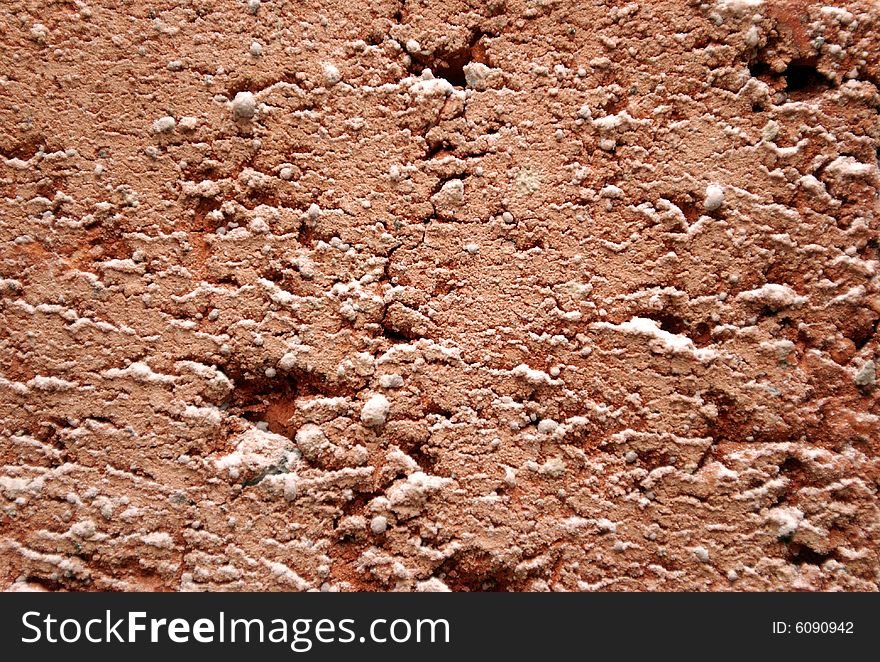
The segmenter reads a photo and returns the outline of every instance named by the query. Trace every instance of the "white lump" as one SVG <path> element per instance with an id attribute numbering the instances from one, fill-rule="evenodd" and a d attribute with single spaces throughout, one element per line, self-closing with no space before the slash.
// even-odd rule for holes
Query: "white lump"
<path id="1" fill-rule="evenodd" d="M 777 311 L 785 308 L 804 304 L 807 300 L 806 298 L 797 294 L 796 291 L 786 285 L 774 283 L 768 283 L 759 288 L 751 290 L 743 291 L 737 294 L 736 299 L 747 302 L 757 303 L 768 307 L 772 310 Z"/>
<path id="2" fill-rule="evenodd" d="M 295 437 L 295 443 L 305 458 L 314 461 L 327 447 L 329 443 L 324 433 L 320 427 L 314 424 L 309 423 L 300 428 Z"/>
<path id="3" fill-rule="evenodd" d="M 155 133 L 166 133 L 172 131 L 176 125 L 176 121 L 174 117 L 169 116 L 165 116 L 154 121 L 152 127 L 152 128 Z"/>
<path id="4" fill-rule="evenodd" d="M 430 592 L 451 592 L 448 586 L 441 580 L 435 577 L 428 579 L 428 580 L 417 582 L 415 590 L 417 592 L 423 593 Z"/>
<path id="5" fill-rule="evenodd" d="M 195 130 L 198 124 L 198 118 L 190 116 L 182 117 L 179 123 L 181 130 L 189 132 Z"/>
<path id="6" fill-rule="evenodd" d="M 370 528 L 372 532 L 377 535 L 384 533 L 387 529 L 388 521 L 386 517 L 381 515 L 378 515 L 371 520 Z"/>
<path id="7" fill-rule="evenodd" d="M 468 87 L 478 90 L 485 90 L 487 85 L 487 80 L 491 71 L 485 64 L 475 62 L 464 66 L 463 70 L 466 82 Z"/>
<path id="8" fill-rule="evenodd" d="M 232 111 L 234 116 L 238 119 L 252 119 L 256 113 L 256 101 L 254 96 L 251 92 L 245 91 L 237 93 L 232 103 Z"/>
<path id="9" fill-rule="evenodd" d="M 252 232 L 259 234 L 265 234 L 270 231 L 270 227 L 262 217 L 257 216 L 252 219 L 247 228 Z"/>
<path id="10" fill-rule="evenodd" d="M 362 408 L 360 416 L 362 422 L 369 427 L 381 427 L 385 425 L 390 409 L 390 404 L 387 398 L 380 394 L 373 396 L 366 402 Z"/>
<path id="11" fill-rule="evenodd" d="M 322 66 L 325 83 L 329 86 L 333 86 L 341 81 L 341 75 L 337 67 L 330 63 L 326 63 Z"/>
<path id="12" fill-rule="evenodd" d="M 704 203 L 704 208 L 709 211 L 713 211 L 719 209 L 722 205 L 724 201 L 724 190 L 719 184 L 710 184 L 706 189 Z"/>
<path id="13" fill-rule="evenodd" d="M 380 376 L 379 381 L 380 387 L 385 388 L 400 388 L 404 385 L 404 381 L 401 375 L 397 374 L 386 374 Z"/>
<path id="14" fill-rule="evenodd" d="M 445 182 L 439 191 L 431 197 L 431 201 L 435 206 L 448 209 L 462 206 L 464 201 L 464 183 L 459 179 L 452 179 Z"/>
<path id="15" fill-rule="evenodd" d="M 551 419 L 543 419 L 538 423 L 537 428 L 538 432 L 542 434 L 552 434 L 556 430 L 558 426 L 557 422 Z"/>

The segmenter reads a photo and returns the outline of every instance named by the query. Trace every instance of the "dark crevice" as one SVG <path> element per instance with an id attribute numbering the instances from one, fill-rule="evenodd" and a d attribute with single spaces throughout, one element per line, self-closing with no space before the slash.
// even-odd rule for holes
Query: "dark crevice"
<path id="1" fill-rule="evenodd" d="M 790 63 L 785 72 L 786 84 L 785 91 L 793 96 L 795 92 L 807 97 L 816 95 L 832 87 L 832 82 L 826 76 L 819 72 L 814 63 L 802 61 Z"/>
<path id="2" fill-rule="evenodd" d="M 442 140 L 433 144 L 429 143 L 428 149 L 423 159 L 428 160 L 443 157 L 452 154 L 449 150 L 449 145 L 446 140 Z"/>
<path id="3" fill-rule="evenodd" d="M 673 334 L 686 334 L 690 326 L 688 322 L 671 312 L 667 311 L 652 311 L 645 314 L 647 318 L 652 319 L 658 323 L 661 329 Z"/>
<path id="4" fill-rule="evenodd" d="M 860 351 L 877 335 L 878 327 L 880 324 L 880 316 L 873 318 L 870 324 L 854 325 L 851 331 L 845 332 L 845 334 L 854 344 L 856 351 Z"/>
<path id="5" fill-rule="evenodd" d="M 223 366 L 223 370 L 233 381 L 235 386 L 225 405 L 230 413 L 253 423 L 265 422 L 271 432 L 292 438 L 295 432 L 293 419 L 296 412 L 296 402 L 301 399 L 318 396 L 329 397 L 341 396 L 348 392 L 341 384 L 331 384 L 324 376 L 303 372 L 284 372 L 279 369 L 275 378 L 261 377 L 244 377 L 245 370 L 242 366 L 231 364 Z"/>
<path id="6" fill-rule="evenodd" d="M 406 344 L 415 338 L 415 336 L 411 337 L 392 327 L 390 323 L 383 319 L 382 326 L 383 329 L 382 336 L 394 344 Z"/>
<path id="7" fill-rule="evenodd" d="M 36 155 L 45 144 L 44 136 L 40 135 L 28 140 L 19 142 L 4 153 L 0 154 L 3 158 L 10 159 L 16 158 L 24 161 L 28 161 Z"/>
<path id="8" fill-rule="evenodd" d="M 760 79 L 773 75 L 771 68 L 766 62 L 761 61 L 757 61 L 750 64 L 748 68 L 751 76 Z"/>
<path id="9" fill-rule="evenodd" d="M 775 91 L 785 93 L 789 99 L 796 101 L 805 100 L 814 97 L 835 86 L 836 82 L 818 70 L 815 58 L 794 60 L 787 65 L 786 69 L 780 72 L 775 71 L 760 55 L 748 65 L 751 76 L 765 82 Z M 764 109 L 758 102 L 753 107 L 753 111 L 757 112 Z"/>
<path id="10" fill-rule="evenodd" d="M 299 228 L 297 234 L 297 240 L 300 245 L 304 247 L 314 247 L 316 238 L 315 235 L 315 228 L 310 224 L 304 221 Z"/>
<path id="11" fill-rule="evenodd" d="M 437 462 L 437 458 L 429 452 L 425 444 L 420 444 L 404 450 L 419 466 L 422 471 L 428 474 L 435 474 L 434 468 Z"/>
<path id="12" fill-rule="evenodd" d="M 473 62 L 486 62 L 485 50 L 480 42 L 486 34 L 478 30 L 472 33 L 468 43 L 465 47 L 448 51 L 438 51 L 427 56 L 417 53 L 411 55 L 412 62 L 409 68 L 411 74 L 420 75 L 423 69 L 428 68 L 436 78 L 443 78 L 454 86 L 462 88 L 466 86 L 465 66 Z"/>
<path id="13" fill-rule="evenodd" d="M 791 563 L 799 565 L 810 565 L 821 566 L 827 561 L 834 558 L 833 553 L 821 553 L 816 551 L 805 545 L 797 543 L 791 543 L 788 547 L 786 555 L 786 559 Z"/>
<path id="14" fill-rule="evenodd" d="M 674 199 L 672 201 L 680 210 L 684 216 L 688 225 L 695 223 L 700 217 L 702 213 L 701 209 L 691 197 L 682 196 Z"/>
<path id="15" fill-rule="evenodd" d="M 27 577 L 25 581 L 31 584 L 35 584 L 44 588 L 48 592 L 57 592 L 63 590 L 65 587 L 61 582 L 45 577 L 31 575 Z"/>

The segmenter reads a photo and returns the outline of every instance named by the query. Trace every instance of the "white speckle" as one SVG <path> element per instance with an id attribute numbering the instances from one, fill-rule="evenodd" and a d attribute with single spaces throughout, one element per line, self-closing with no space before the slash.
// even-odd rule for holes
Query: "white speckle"
<path id="1" fill-rule="evenodd" d="M 724 199 L 724 190 L 719 184 L 710 184 L 706 189 L 704 203 L 704 208 L 709 211 L 713 211 L 719 209 L 723 203 Z"/>
<path id="2" fill-rule="evenodd" d="M 258 57 L 262 55 L 263 49 L 260 43 L 254 40 L 250 45 L 249 52 L 251 56 Z"/>
<path id="3" fill-rule="evenodd" d="M 609 132 L 620 129 L 625 130 L 630 127 L 644 122 L 647 120 L 638 120 L 634 118 L 626 111 L 621 111 L 620 113 L 606 116 L 592 120 L 592 125 L 601 131 L 599 132 Z"/>
<path id="4" fill-rule="evenodd" d="M 259 234 L 265 234 L 269 232 L 270 228 L 264 219 L 259 216 L 255 216 L 249 224 L 248 228 L 251 232 Z"/>
<path id="5" fill-rule="evenodd" d="M 459 179 L 450 179 L 444 183 L 439 191 L 431 197 L 431 201 L 435 206 L 448 208 L 451 207 L 460 207 L 464 201 L 464 183 Z"/>
<path id="6" fill-rule="evenodd" d="M 57 377 L 36 375 L 26 383 L 27 388 L 50 392 L 64 391 L 76 387 L 75 383 Z"/>
<path id="7" fill-rule="evenodd" d="M 242 467 L 257 473 L 261 472 L 284 461 L 287 456 L 287 450 L 292 446 L 289 438 L 274 433 L 263 431 L 256 427 L 252 427 L 235 438 L 235 451 L 217 458 L 214 463 L 217 469 L 226 470 L 233 479 L 238 477 Z"/>
<path id="8" fill-rule="evenodd" d="M 520 364 L 514 368 L 511 372 L 513 376 L 521 378 L 530 383 L 536 385 L 546 384 L 553 385 L 560 383 L 558 380 L 554 380 L 546 373 L 542 371 L 533 369 L 525 364 Z"/>
<path id="9" fill-rule="evenodd" d="M 874 386 L 876 382 L 876 366 L 874 360 L 868 360 L 855 376 L 854 381 L 855 384 L 860 387 L 865 387 Z"/>
<path id="10" fill-rule="evenodd" d="M 329 443 L 322 429 L 317 425 L 309 423 L 301 427 L 296 434 L 295 439 L 296 445 L 306 459 L 313 461 L 318 457 L 329 444 Z"/>
<path id="11" fill-rule="evenodd" d="M 625 333 L 648 337 L 651 350 L 659 354 L 675 354 L 686 353 L 691 354 L 698 360 L 709 360 L 718 356 L 714 349 L 706 348 L 696 348 L 690 338 L 681 334 L 673 334 L 660 328 L 656 321 L 648 318 L 634 317 L 630 321 L 617 325 L 605 322 L 594 323 L 591 327 L 599 329 L 611 329 Z"/>
<path id="12" fill-rule="evenodd" d="M 43 42 L 47 38 L 48 31 L 44 24 L 39 23 L 35 23 L 30 29 L 31 38 L 39 42 Z"/>
<path id="13" fill-rule="evenodd" d="M 146 544 L 161 549 L 173 549 L 174 545 L 173 540 L 168 533 L 160 532 L 153 532 L 141 536 L 141 540 Z"/>
<path id="14" fill-rule="evenodd" d="M 248 5 L 248 10 L 251 15 L 256 15 L 261 7 L 261 0 L 248 0 L 247 7 Z"/>
<path id="15" fill-rule="evenodd" d="M 761 288 L 740 292 L 735 298 L 742 301 L 759 303 L 768 307 L 772 310 L 780 310 L 784 308 L 793 306 L 800 305 L 806 302 L 806 297 L 800 296 L 791 288 L 784 285 L 773 283 L 764 284 Z"/>
<path id="16" fill-rule="evenodd" d="M 209 426 L 215 427 L 220 424 L 222 418 L 220 410 L 212 406 L 201 407 L 193 405 L 187 405 L 181 415 L 183 418 L 203 423 Z"/>
<path id="17" fill-rule="evenodd" d="M 341 81 L 341 75 L 337 67 L 330 63 L 324 63 L 322 67 L 324 80 L 327 85 L 332 87 Z"/>
<path id="18" fill-rule="evenodd" d="M 692 548 L 692 550 L 697 559 L 704 563 L 708 563 L 709 559 L 709 553 L 707 549 L 701 546 Z"/>
<path id="19" fill-rule="evenodd" d="M 165 116 L 154 121 L 152 128 L 155 133 L 165 133 L 170 132 L 176 127 L 176 119 L 170 116 Z"/>
<path id="20" fill-rule="evenodd" d="M 774 120 L 769 120 L 762 129 L 762 139 L 767 142 L 772 142 L 777 138 L 780 128 L 778 123 Z"/>
<path id="21" fill-rule="evenodd" d="M 409 90 L 413 95 L 436 96 L 447 96 L 454 91 L 454 87 L 450 82 L 443 78 L 434 78 L 430 71 L 426 69 L 421 78 L 416 79 L 410 86 Z"/>
<path id="22" fill-rule="evenodd" d="M 286 501 L 294 501 L 297 497 L 297 480 L 295 475 L 291 474 L 284 475 L 283 488 L 283 495 Z"/>
<path id="23" fill-rule="evenodd" d="M 878 178 L 878 173 L 875 165 L 861 162 L 850 156 L 839 156 L 826 166 L 825 172 L 840 180 L 849 179 L 863 178 L 874 181 Z"/>
<path id="24" fill-rule="evenodd" d="M 482 63 L 476 62 L 464 66 L 463 70 L 466 82 L 468 87 L 478 90 L 485 90 L 488 77 L 491 71 L 489 67 Z"/>
<path id="25" fill-rule="evenodd" d="M 256 101 L 254 96 L 251 92 L 245 91 L 237 93 L 232 103 L 232 111 L 234 116 L 238 119 L 252 119 L 256 113 Z"/>
<path id="26" fill-rule="evenodd" d="M 558 426 L 557 422 L 551 419 L 543 419 L 538 423 L 537 428 L 538 432 L 542 434 L 550 434 L 556 430 Z"/>
<path id="27" fill-rule="evenodd" d="M 508 487 L 515 487 L 516 483 L 516 470 L 511 467 L 505 467 L 505 471 L 504 482 Z"/>
<path id="28" fill-rule="evenodd" d="M 276 377 L 277 373 L 275 369 L 271 367 L 265 369 L 264 373 L 267 378 L 272 378 Z"/>
<path id="29" fill-rule="evenodd" d="M 406 42 L 405 47 L 408 53 L 413 54 L 419 52 L 421 49 L 421 45 L 416 39 L 410 39 Z"/>
<path id="30" fill-rule="evenodd" d="M 195 117 L 190 116 L 186 116 L 181 118 L 179 122 L 179 126 L 182 131 L 190 132 L 196 129 L 199 120 Z"/>
<path id="31" fill-rule="evenodd" d="M 753 25 L 749 29 L 746 34 L 745 39 L 746 44 L 751 48 L 753 48 L 757 46 L 759 42 L 759 33 L 757 27 Z"/>
<path id="32" fill-rule="evenodd" d="M 777 507 L 769 510 L 767 514 L 767 520 L 771 522 L 777 526 L 776 535 L 781 538 L 788 538 L 796 532 L 804 518 L 804 512 L 795 507 Z"/>
<path id="33" fill-rule="evenodd" d="M 717 9 L 723 12 L 741 16 L 749 12 L 755 12 L 764 6 L 766 0 L 717 0 L 716 5 Z"/>
<path id="34" fill-rule="evenodd" d="M 279 562 L 270 561 L 266 559 L 262 559 L 264 565 L 269 569 L 273 576 L 291 586 L 298 591 L 305 591 L 311 588 L 308 582 L 306 581 L 286 565 Z"/>
<path id="35" fill-rule="evenodd" d="M 417 582 L 415 590 L 417 592 L 452 592 L 445 583 L 439 579 L 433 577 L 425 581 Z"/>
<path id="36" fill-rule="evenodd" d="M 312 222 L 317 221 L 321 214 L 321 209 L 316 203 L 312 203 L 309 207 L 307 211 L 307 216 Z"/>
<path id="37" fill-rule="evenodd" d="M 90 539 L 96 535 L 96 528 L 95 523 L 91 520 L 84 520 L 74 524 L 70 528 L 70 532 L 77 537 L 85 539 Z"/>
<path id="38" fill-rule="evenodd" d="M 378 515 L 372 519 L 370 526 L 372 532 L 377 535 L 384 533 L 387 529 L 388 522 L 385 516 Z"/>
<path id="39" fill-rule="evenodd" d="M 404 381 L 401 375 L 397 374 L 384 374 L 379 377 L 379 384 L 381 388 L 391 389 L 400 388 L 404 385 Z"/>
<path id="40" fill-rule="evenodd" d="M 360 416 L 362 422 L 366 425 L 372 427 L 381 427 L 385 425 L 390 409 L 390 403 L 384 395 L 378 394 L 373 396 L 363 405 Z"/>
<path id="41" fill-rule="evenodd" d="M 597 528 L 600 533 L 615 533 L 617 530 L 617 525 L 612 521 L 606 518 L 601 518 L 596 520 L 596 524 Z"/>
<path id="42" fill-rule="evenodd" d="M 625 460 L 628 464 L 632 464 L 636 462 L 638 458 L 637 452 L 630 450 L 625 455 Z"/>
<path id="43" fill-rule="evenodd" d="M 556 457 L 548 460 L 541 466 L 540 471 L 541 474 L 548 475 L 555 478 L 562 476 L 566 470 L 566 466 L 564 462 L 561 458 Z"/>
<path id="44" fill-rule="evenodd" d="M 480 248 L 478 244 L 473 243 L 469 243 L 463 246 L 464 251 L 472 255 L 478 253 Z"/>
<path id="45" fill-rule="evenodd" d="M 154 372 L 147 364 L 140 362 L 133 362 L 123 369 L 112 368 L 103 372 L 102 376 L 109 379 L 122 378 L 128 377 L 136 381 L 145 383 L 149 382 L 172 383 L 176 380 L 173 376 Z"/>
<path id="46" fill-rule="evenodd" d="M 417 471 L 410 475 L 404 480 L 398 481 L 388 489 L 387 494 L 389 505 L 394 512 L 403 516 L 414 516 L 420 513 L 426 504 L 430 495 L 443 489 L 452 484 L 451 479 L 430 475 Z"/>
<path id="47" fill-rule="evenodd" d="M 621 197 L 623 193 L 622 189 L 615 185 L 606 185 L 600 192 L 600 196 L 602 197 L 614 199 Z"/>

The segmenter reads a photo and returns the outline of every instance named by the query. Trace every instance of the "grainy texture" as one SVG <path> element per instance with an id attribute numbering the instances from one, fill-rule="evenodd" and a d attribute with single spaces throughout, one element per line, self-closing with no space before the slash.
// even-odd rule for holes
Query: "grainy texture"
<path id="1" fill-rule="evenodd" d="M 0 8 L 0 582 L 9 589 L 144 590 L 877 590 L 880 579 L 880 403 L 876 386 L 880 284 L 878 278 L 880 11 L 874 2 L 634 2 L 423 0 L 41 2 L 18 0 Z"/>

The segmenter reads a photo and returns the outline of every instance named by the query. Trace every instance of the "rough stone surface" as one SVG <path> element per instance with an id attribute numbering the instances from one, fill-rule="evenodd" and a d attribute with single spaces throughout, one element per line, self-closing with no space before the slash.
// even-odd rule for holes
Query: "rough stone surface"
<path id="1" fill-rule="evenodd" d="M 5 588 L 100 590 L 877 590 L 880 569 L 878 345 L 878 190 L 880 10 L 869 0 L 823 3 L 750 0 L 619 2 L 489 0 L 254 2 L 219 0 L 51 3 L 21 0 L 0 8 L 0 581 Z"/>

